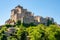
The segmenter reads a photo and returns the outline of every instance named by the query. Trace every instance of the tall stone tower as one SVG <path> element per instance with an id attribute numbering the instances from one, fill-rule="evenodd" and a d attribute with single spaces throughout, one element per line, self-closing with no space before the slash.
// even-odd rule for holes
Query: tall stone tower
<path id="1" fill-rule="evenodd" d="M 19 19 L 21 22 L 21 23 L 25 22 L 23 23 L 29 23 L 34 22 L 34 14 L 33 16 L 32 12 L 26 10 L 28 9 L 25 9 L 21 6 L 19 5 L 17 6 L 13 9 L 11 11 L 11 15 L 10 19 L 6 21 L 7 24 L 16 23 Z"/>
<path id="2" fill-rule="evenodd" d="M 11 20 L 15 21 L 15 22 L 20 19 L 20 14 L 22 13 L 23 7 L 22 7 L 19 5 L 14 8 L 16 9 L 12 9 L 11 12 Z"/>

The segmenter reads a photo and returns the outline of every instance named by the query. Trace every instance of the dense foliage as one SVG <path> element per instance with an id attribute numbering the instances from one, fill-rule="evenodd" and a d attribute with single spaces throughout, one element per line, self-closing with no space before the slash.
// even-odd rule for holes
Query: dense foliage
<path id="1" fill-rule="evenodd" d="M 9 25 L 5 25 L 1 27 L 0 28 L 0 40 L 60 40 L 60 27 L 56 25 L 45 26 L 45 25 L 40 24 L 36 26 L 32 25 L 29 25 L 29 27 L 24 26 L 23 24 L 19 24 L 17 23 L 16 25 L 12 27 L 11 24 L 9 28 Z"/>

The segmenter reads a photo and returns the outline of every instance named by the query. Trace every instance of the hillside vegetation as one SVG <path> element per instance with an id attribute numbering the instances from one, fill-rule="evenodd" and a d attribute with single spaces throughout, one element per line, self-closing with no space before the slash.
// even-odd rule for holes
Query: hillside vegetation
<path id="1" fill-rule="evenodd" d="M 18 23 L 15 24 L 17 25 L 4 25 L 1 27 L 0 28 L 0 40 L 60 40 L 60 27 L 55 24 L 51 24 L 48 26 L 46 26 L 42 24 L 37 25 L 33 25 L 33 23 L 29 24 L 31 25 L 26 24 L 22 24 L 18 22 Z"/>

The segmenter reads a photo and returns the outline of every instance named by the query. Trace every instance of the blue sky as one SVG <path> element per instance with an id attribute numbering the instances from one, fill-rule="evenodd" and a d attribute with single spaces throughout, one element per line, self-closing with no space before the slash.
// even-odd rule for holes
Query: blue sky
<path id="1" fill-rule="evenodd" d="M 0 25 L 4 24 L 6 20 L 8 20 L 10 18 L 11 8 L 12 10 L 15 6 L 20 5 L 24 7 L 26 9 L 27 9 L 32 12 L 36 15 L 42 16 L 45 17 L 50 16 L 48 17 L 53 17 L 56 23 L 57 22 L 59 25 L 60 23 L 60 0 L 0 0 Z"/>

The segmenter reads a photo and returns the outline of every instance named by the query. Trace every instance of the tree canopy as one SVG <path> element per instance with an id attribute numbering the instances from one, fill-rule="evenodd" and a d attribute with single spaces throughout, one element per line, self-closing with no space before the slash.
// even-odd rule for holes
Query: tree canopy
<path id="1" fill-rule="evenodd" d="M 9 26 L 5 25 L 0 28 L 0 40 L 60 40 L 60 27 L 59 26 L 55 24 L 51 25 L 49 25 L 49 27 L 42 24 L 40 24 L 36 26 L 32 25 L 32 23 L 29 27 L 25 27 L 22 23 L 22 25 L 17 23 L 15 27 L 11 28 Z M 11 26 L 11 25 L 10 24 L 10 26 Z M 18 26 L 19 26 L 19 27 L 18 28 Z M 14 28 L 14 29 L 13 30 L 13 28 Z"/>

